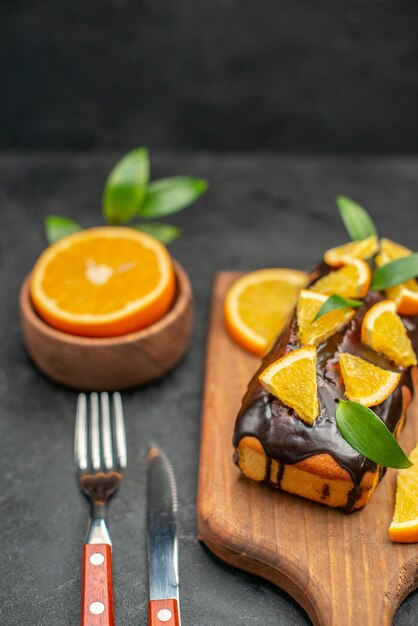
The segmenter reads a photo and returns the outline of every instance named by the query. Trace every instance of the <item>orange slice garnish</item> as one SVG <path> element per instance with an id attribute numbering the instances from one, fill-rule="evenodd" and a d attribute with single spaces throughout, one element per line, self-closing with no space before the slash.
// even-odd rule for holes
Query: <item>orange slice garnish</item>
<path id="1" fill-rule="evenodd" d="M 383 402 L 396 388 L 400 379 L 401 374 L 380 368 L 357 356 L 352 355 L 348 353 L 343 353 L 339 355 L 339 362 L 345 389 L 345 395 L 349 400 L 360 403 L 368 407 L 375 406 Z"/>
<path id="2" fill-rule="evenodd" d="M 349 298 L 360 298 L 366 295 L 370 284 L 371 276 L 370 266 L 364 261 L 360 259 L 354 259 L 350 257 L 342 257 L 345 264 L 342 268 L 335 271 L 332 271 L 318 280 L 312 285 L 312 289 L 317 292 L 330 295 L 335 294 Z"/>
<path id="3" fill-rule="evenodd" d="M 376 257 L 376 265 L 380 267 L 381 266 L 389 262 L 397 259 L 402 257 L 409 256 L 413 252 L 406 247 L 391 240 L 386 238 L 380 238 L 380 249 L 379 253 Z"/>
<path id="4" fill-rule="evenodd" d="M 329 265 L 333 267 L 339 267 L 345 264 L 344 259 L 348 258 L 365 259 L 371 258 L 379 249 L 379 243 L 376 235 L 373 235 L 363 240 L 352 241 L 340 246 L 329 249 L 324 254 L 324 261 Z"/>
<path id="5" fill-rule="evenodd" d="M 418 542 L 418 444 L 408 457 L 414 465 L 410 468 L 399 470 L 397 480 L 396 500 L 393 520 L 389 529 L 389 535 L 391 540 L 395 542 L 409 543 Z"/>
<path id="6" fill-rule="evenodd" d="M 362 323 L 361 338 L 363 342 L 377 352 L 382 353 L 396 364 L 406 367 L 417 364 L 417 358 L 409 338 L 402 320 L 396 313 L 396 306 L 394 302 L 390 300 L 384 300 L 372 306 L 365 315 Z"/>
<path id="7" fill-rule="evenodd" d="M 175 279 L 171 257 L 165 247 L 152 236 L 131 228 L 105 226 L 86 230 L 73 234 L 49 246 L 42 254 L 35 265 L 30 280 L 30 293 L 33 304 L 39 315 L 52 326 L 68 333 L 94 337 L 105 337 L 121 335 L 147 327 L 162 317 L 171 305 L 175 290 Z"/>
<path id="8" fill-rule="evenodd" d="M 418 281 L 413 279 L 390 288 L 386 290 L 387 297 L 395 302 L 398 313 L 405 315 L 418 315 Z M 388 239 L 382 238 L 380 242 L 381 245 L 380 252 L 376 257 L 376 263 L 379 267 L 394 260 L 411 255 L 413 251 Z"/>
<path id="9" fill-rule="evenodd" d="M 387 297 L 394 301 L 398 312 L 403 315 L 412 316 L 418 315 L 418 284 L 416 280 L 412 279 L 401 284 L 387 289 L 386 292 Z"/>
<path id="10" fill-rule="evenodd" d="M 267 391 L 275 396 L 282 402 L 293 409 L 299 418 L 311 425 L 319 415 L 319 407 L 317 393 L 316 366 L 317 362 L 316 350 L 315 346 L 306 346 L 291 352 L 267 367 L 259 376 L 260 382 Z"/>
<path id="11" fill-rule="evenodd" d="M 309 278 L 307 274 L 300 271 L 282 268 L 257 270 L 247 274 L 235 281 L 226 294 L 224 305 L 224 313 L 225 323 L 229 333 L 241 346 L 258 355 L 264 354 L 266 350 L 274 339 L 281 331 L 288 320 L 295 306 L 300 289 L 307 285 Z"/>
<path id="12" fill-rule="evenodd" d="M 305 289 L 300 292 L 297 309 L 298 337 L 303 345 L 318 345 L 334 334 L 341 328 L 350 322 L 356 312 L 351 308 L 343 308 L 334 310 L 324 314 L 315 321 L 313 321 L 315 316 L 321 307 L 328 298 L 326 295 Z"/>

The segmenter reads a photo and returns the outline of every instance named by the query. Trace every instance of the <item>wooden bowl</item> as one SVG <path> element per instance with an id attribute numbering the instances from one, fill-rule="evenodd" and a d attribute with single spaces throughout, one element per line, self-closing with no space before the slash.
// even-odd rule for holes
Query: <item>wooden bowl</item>
<path id="1" fill-rule="evenodd" d="M 68 334 L 50 326 L 38 316 L 32 305 L 29 293 L 29 275 L 24 282 L 20 294 L 20 312 L 25 345 L 33 361 L 44 374 L 59 383 L 81 390 L 111 390 L 124 389 L 144 384 L 157 379 L 173 368 L 184 354 L 189 344 L 193 316 L 192 293 L 188 277 L 181 265 L 174 261 L 177 284 L 177 290 L 173 306 L 164 317 L 149 327 L 136 332 L 121 336 L 108 338 L 90 338 Z"/>

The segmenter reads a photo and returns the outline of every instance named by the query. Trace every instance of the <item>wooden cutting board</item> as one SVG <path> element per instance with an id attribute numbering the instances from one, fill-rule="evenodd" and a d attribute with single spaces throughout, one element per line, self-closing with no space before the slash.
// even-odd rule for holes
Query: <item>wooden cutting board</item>
<path id="1" fill-rule="evenodd" d="M 394 503 L 396 472 L 389 469 L 365 509 L 348 515 L 289 494 L 278 492 L 243 477 L 232 461 L 232 436 L 235 418 L 247 384 L 258 364 L 258 359 L 246 353 L 231 340 L 224 329 L 222 311 L 224 293 L 238 274 L 223 271 L 216 277 L 209 334 L 203 412 L 198 497 L 198 525 L 200 538 L 218 557 L 235 566 L 268 579 L 289 593 L 304 607 L 315 625 L 328 626 L 389 626 L 396 609 L 404 598 L 418 586 L 418 545 L 391 544 L 388 534 Z M 408 453 L 418 439 L 418 393 L 415 405 L 410 407 L 407 422 L 400 440 Z"/>

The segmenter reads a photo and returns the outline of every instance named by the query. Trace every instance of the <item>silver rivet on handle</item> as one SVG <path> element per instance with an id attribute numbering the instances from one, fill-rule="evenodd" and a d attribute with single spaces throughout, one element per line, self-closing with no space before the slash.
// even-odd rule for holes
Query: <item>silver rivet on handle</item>
<path id="1" fill-rule="evenodd" d="M 89 608 L 91 613 L 95 615 L 98 615 L 103 613 L 105 609 L 104 603 L 97 601 L 91 604 Z"/>
<path id="2" fill-rule="evenodd" d="M 160 609 L 157 614 L 157 618 L 162 622 L 166 622 L 170 620 L 172 617 L 172 612 L 168 609 Z"/>
<path id="3" fill-rule="evenodd" d="M 103 564 L 104 560 L 104 556 L 100 553 L 93 553 L 90 557 L 90 563 L 95 566 Z"/>

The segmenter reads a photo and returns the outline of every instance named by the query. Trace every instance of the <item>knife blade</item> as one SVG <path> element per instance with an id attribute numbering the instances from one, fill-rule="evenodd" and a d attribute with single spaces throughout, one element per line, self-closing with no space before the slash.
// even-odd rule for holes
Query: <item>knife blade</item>
<path id="1" fill-rule="evenodd" d="M 181 626 L 179 606 L 178 549 L 177 534 L 177 489 L 173 470 L 169 460 L 163 451 L 156 444 L 151 444 L 148 451 L 147 494 L 147 531 L 149 591 L 148 622 L 149 626 Z"/>

